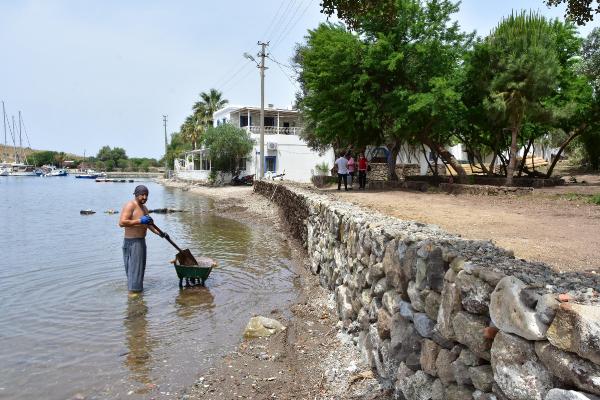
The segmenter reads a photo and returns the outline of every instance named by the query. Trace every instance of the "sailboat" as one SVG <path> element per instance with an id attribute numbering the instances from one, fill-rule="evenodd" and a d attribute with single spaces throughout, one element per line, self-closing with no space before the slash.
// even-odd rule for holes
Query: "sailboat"
<path id="1" fill-rule="evenodd" d="M 14 163 L 7 163 L 6 158 L 4 159 L 2 165 L 5 165 L 0 171 L 0 176 L 38 176 L 42 174 L 35 169 L 34 165 L 28 164 L 26 154 L 25 156 L 22 140 L 22 126 L 23 126 L 21 113 L 19 110 L 19 143 L 20 155 L 17 151 L 16 142 L 16 129 L 14 115 L 12 119 L 12 130 L 9 123 L 8 126 L 13 141 L 14 157 Z M 4 102 L 2 102 L 3 114 L 3 119 L 5 142 L 5 146 L 4 148 L 5 152 L 4 156 L 6 157 L 7 142 L 7 120 Z"/>

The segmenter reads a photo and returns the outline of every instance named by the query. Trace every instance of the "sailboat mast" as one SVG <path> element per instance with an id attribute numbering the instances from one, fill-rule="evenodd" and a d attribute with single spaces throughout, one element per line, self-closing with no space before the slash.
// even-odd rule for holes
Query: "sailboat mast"
<path id="1" fill-rule="evenodd" d="M 7 125 L 4 100 L 3 102 L 2 100 L 3 119 L 4 137 L 3 162 L 7 162 L 8 149 L 7 146 Z"/>
<path id="2" fill-rule="evenodd" d="M 26 158 L 23 146 L 22 139 L 22 120 L 21 111 L 18 112 L 19 128 L 19 143 L 21 155 L 20 157 L 22 161 L 23 159 L 26 165 L 27 163 L 27 158 Z"/>
<path id="3" fill-rule="evenodd" d="M 13 143 L 14 155 L 15 163 L 19 163 L 20 160 L 19 159 L 16 144 L 16 139 L 17 138 L 13 137 Z M 15 137 L 16 135 L 16 131 L 15 118 L 13 114 L 12 116 L 12 131 L 14 135 Z"/>

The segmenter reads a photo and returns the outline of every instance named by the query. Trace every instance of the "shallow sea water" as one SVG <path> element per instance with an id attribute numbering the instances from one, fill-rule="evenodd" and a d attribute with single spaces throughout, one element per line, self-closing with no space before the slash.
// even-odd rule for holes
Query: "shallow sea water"
<path id="1" fill-rule="evenodd" d="M 121 249 L 123 232 L 118 226 L 119 215 L 104 214 L 105 209 L 119 209 L 131 197 L 135 183 L 100 183 L 68 177 L 43 178 L 23 177 L 0 177 L 0 399 L 68 399 L 79 393 L 89 399 L 150 398 L 175 398 L 181 389 L 191 384 L 222 354 L 233 349 L 239 341 L 245 325 L 251 316 L 286 306 L 294 297 L 289 246 L 278 239 L 270 226 L 249 225 L 213 215 L 211 200 L 147 182 L 150 192 L 147 207 L 183 209 L 187 212 L 153 216 L 156 223 L 182 248 L 189 248 L 194 255 L 215 258 L 219 264 L 203 287 L 179 290 L 176 274 L 170 263 L 177 250 L 151 232 L 147 236 L 148 254 L 144 294 L 136 299 L 128 299 Z M 78 211 L 89 208 L 97 211 L 95 215 L 81 216 Z"/>

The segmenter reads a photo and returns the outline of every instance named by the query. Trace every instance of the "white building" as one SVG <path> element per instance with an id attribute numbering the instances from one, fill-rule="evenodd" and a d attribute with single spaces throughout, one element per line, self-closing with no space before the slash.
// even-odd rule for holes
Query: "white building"
<path id="1" fill-rule="evenodd" d="M 264 124 L 265 128 L 265 170 L 268 175 L 277 175 L 285 173 L 284 179 L 300 182 L 309 182 L 317 164 L 327 163 L 329 168 L 333 168 L 334 154 L 332 148 L 323 154 L 311 150 L 303 140 L 298 135 L 302 129 L 299 120 L 299 114 L 297 110 L 275 108 L 270 105 L 265 110 Z M 260 107 L 229 106 L 216 112 L 213 116 L 214 126 L 229 123 L 237 127 L 244 128 L 255 142 L 254 148 L 248 158 L 240 160 L 238 168 L 242 171 L 241 176 L 252 174 L 259 175 L 260 153 Z M 175 160 L 175 173 L 178 178 L 182 179 L 204 181 L 208 180 L 211 167 L 210 161 L 206 156 L 205 148 L 186 153 L 182 159 Z M 226 180 L 230 179 L 230 174 L 220 178 Z"/>

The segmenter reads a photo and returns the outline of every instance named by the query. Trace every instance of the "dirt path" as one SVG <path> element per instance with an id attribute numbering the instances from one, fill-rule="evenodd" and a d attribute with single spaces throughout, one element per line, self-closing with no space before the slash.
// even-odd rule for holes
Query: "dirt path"
<path id="1" fill-rule="evenodd" d="M 347 201 L 399 218 L 437 225 L 447 231 L 471 239 L 490 240 L 500 247 L 513 250 L 516 257 L 545 263 L 560 271 L 600 270 L 598 256 L 600 249 L 600 206 L 587 203 L 582 199 L 568 200 L 564 195 L 568 193 L 600 194 L 600 186 L 592 185 L 578 186 L 572 185 L 554 188 L 535 190 L 533 194 L 521 196 L 498 196 L 452 195 L 437 193 L 425 193 L 405 191 L 338 191 L 333 187 L 321 191 L 333 198 Z"/>

